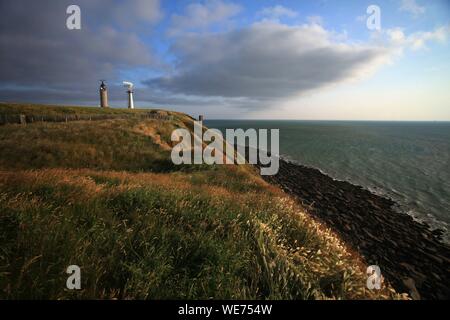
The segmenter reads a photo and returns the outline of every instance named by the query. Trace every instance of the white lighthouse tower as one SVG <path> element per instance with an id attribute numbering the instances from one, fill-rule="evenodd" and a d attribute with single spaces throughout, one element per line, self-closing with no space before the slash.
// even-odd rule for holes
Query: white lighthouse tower
<path id="1" fill-rule="evenodd" d="M 127 89 L 128 97 L 128 108 L 130 109 L 134 109 L 133 91 L 133 83 L 125 81 L 124 80 L 123 84 L 128 90 Z"/>

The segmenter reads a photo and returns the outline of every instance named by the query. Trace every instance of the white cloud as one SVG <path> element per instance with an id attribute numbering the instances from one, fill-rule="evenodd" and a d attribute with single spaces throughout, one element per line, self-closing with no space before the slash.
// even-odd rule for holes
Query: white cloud
<path id="1" fill-rule="evenodd" d="M 323 18 L 321 16 L 317 16 L 318 15 L 314 16 L 309 16 L 308 15 L 307 20 L 310 24 L 314 24 L 323 25 Z"/>
<path id="2" fill-rule="evenodd" d="M 238 102 L 243 109 L 252 110 L 263 109 L 277 105 L 281 102 L 313 92 L 370 76 L 380 68 L 395 61 L 405 49 L 417 50 L 422 49 L 432 42 L 445 42 L 450 32 L 450 26 L 440 27 L 434 30 L 407 34 L 400 28 L 389 29 L 375 33 L 376 37 L 367 43 L 355 43 L 348 39 L 345 34 L 338 34 L 312 21 L 308 24 L 292 26 L 271 20 L 267 20 L 236 30 L 212 34 L 189 34 L 176 40 L 171 53 L 178 58 L 178 65 L 172 74 L 146 81 L 149 86 L 168 93 L 200 97 L 222 98 L 232 105 Z"/>
<path id="3" fill-rule="evenodd" d="M 279 19 L 284 17 L 289 18 L 294 18 L 298 16 L 297 12 L 293 10 L 280 5 L 278 5 L 271 7 L 267 7 L 258 12 L 257 15 L 265 18 L 271 20 L 279 20 Z"/>
<path id="4" fill-rule="evenodd" d="M 173 93 L 202 96 L 236 98 L 241 97 L 260 102 L 256 106 L 261 107 L 266 103 L 330 85 L 361 77 L 369 74 L 385 63 L 390 57 L 390 49 L 379 46 L 349 44 L 336 38 L 335 34 L 316 24 L 309 24 L 298 26 L 290 26 L 275 22 L 264 21 L 243 29 L 215 34 L 192 34 L 178 38 L 173 48 L 173 54 L 179 58 L 179 67 L 174 74 L 147 82 L 151 87 L 166 90 Z"/>
<path id="5" fill-rule="evenodd" d="M 209 0 L 204 4 L 196 3 L 190 4 L 187 6 L 183 15 L 173 14 L 171 20 L 171 25 L 169 31 L 169 35 L 175 35 L 189 31 L 192 31 L 205 29 L 211 25 L 223 23 L 240 13 L 242 9 L 240 6 L 233 3 L 228 3 L 218 0 Z"/>
<path id="6" fill-rule="evenodd" d="M 400 11 L 408 12 L 412 14 L 412 15 L 416 17 L 420 15 L 425 13 L 426 10 L 424 6 L 421 6 L 417 4 L 415 0 L 402 0 L 401 2 Z"/>
<path id="7" fill-rule="evenodd" d="M 413 50 L 418 50 L 426 48 L 427 43 L 434 42 L 442 43 L 446 42 L 450 34 L 450 26 L 442 26 L 444 27 L 439 27 L 432 31 L 428 31 L 426 32 L 422 31 L 413 33 L 409 35 L 405 35 L 405 34 L 401 28 L 388 29 L 386 32 L 388 36 L 391 43 L 395 46 L 403 48 L 409 48 Z"/>

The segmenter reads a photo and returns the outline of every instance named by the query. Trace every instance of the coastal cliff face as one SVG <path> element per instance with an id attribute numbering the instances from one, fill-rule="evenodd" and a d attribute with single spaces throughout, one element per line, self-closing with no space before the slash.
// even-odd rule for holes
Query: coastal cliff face
<path id="1" fill-rule="evenodd" d="M 170 135 L 173 129 L 182 127 L 192 129 L 192 118 L 182 114 L 164 111 L 165 117 L 145 120 L 135 115 L 150 110 L 110 110 L 119 117 L 100 121 L 40 122 L 25 125 L 11 124 L 0 126 L 0 245 L 0 299 L 60 299 L 83 298 L 110 299 L 171 299 L 390 299 L 404 298 L 387 285 L 380 292 L 366 289 L 366 265 L 329 229 L 314 219 L 286 193 L 263 180 L 252 166 L 174 166 L 170 160 Z M 48 114 L 96 114 L 99 109 L 90 108 L 1 105 L 0 111 L 29 116 Z M 82 271 L 82 291 L 68 291 L 65 286 L 67 275 L 65 271 L 69 265 L 79 265 Z"/>
<path id="2" fill-rule="evenodd" d="M 431 231 L 427 225 L 416 222 L 408 215 L 399 211 L 392 200 L 374 194 L 358 186 L 345 182 L 335 180 L 323 174 L 318 170 L 280 160 L 280 170 L 278 175 L 271 177 L 266 177 L 267 180 L 278 185 L 289 194 L 293 195 L 311 215 L 315 216 L 338 233 L 344 241 L 361 254 L 367 264 L 379 266 L 384 276 L 401 292 L 408 292 L 414 299 L 450 299 L 450 293 L 450 247 L 441 241 L 439 230 Z"/>

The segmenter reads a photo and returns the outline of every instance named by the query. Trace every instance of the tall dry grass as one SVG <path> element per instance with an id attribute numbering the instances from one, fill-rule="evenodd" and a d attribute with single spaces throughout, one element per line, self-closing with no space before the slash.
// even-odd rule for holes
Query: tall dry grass
<path id="1" fill-rule="evenodd" d="M 204 178 L 204 172 L 160 174 L 98 171 L 94 170 L 43 169 L 32 171 L 0 171 L 0 230 L 2 246 L 0 257 L 0 298 L 65 299 L 72 298 L 131 299 L 319 299 L 391 298 L 399 296 L 388 290 L 376 294 L 365 290 L 365 276 L 359 264 L 334 235 L 307 216 L 296 204 L 279 192 L 273 192 L 248 180 L 237 188 L 238 181 L 228 184 L 201 184 L 197 181 Z M 74 263 L 82 268 L 82 290 L 73 292 L 65 288 L 65 269 Z M 209 171 L 209 175 L 220 177 L 220 171 Z M 230 181 L 240 178 L 229 176 Z"/>

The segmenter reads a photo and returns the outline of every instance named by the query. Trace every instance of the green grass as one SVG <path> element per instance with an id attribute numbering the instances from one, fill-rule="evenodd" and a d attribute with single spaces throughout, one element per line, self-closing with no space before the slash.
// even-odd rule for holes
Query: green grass
<path id="1" fill-rule="evenodd" d="M 365 267 L 357 256 L 350 252 L 334 234 L 313 219 L 281 190 L 264 182 L 250 166 L 173 166 L 170 161 L 170 133 L 176 127 L 190 127 L 190 118 L 177 113 L 173 121 L 165 122 L 127 118 L 100 122 L 42 123 L 0 126 L 0 281 L 0 299 L 292 299 L 380 299 L 400 297 L 389 287 L 379 292 L 366 291 Z M 80 265 L 82 272 L 82 291 L 66 290 L 66 268 L 73 264 Z M 32 111 L 42 107 L 24 106 Z"/>
<path id="2" fill-rule="evenodd" d="M 172 166 L 168 152 L 161 151 L 150 137 L 129 130 L 139 120 L 106 120 L 108 121 L 56 123 L 48 123 L 29 125 L 22 127 L 15 125 L 0 126 L 0 149 L 3 155 L 0 159 L 1 166 L 17 169 L 55 167 L 108 169 L 119 170 L 154 170 L 158 171 L 169 170 Z"/>
<path id="3" fill-rule="evenodd" d="M 137 109 L 113 108 L 86 107 L 72 106 L 44 105 L 10 103 L 0 103 L 0 114 L 13 115 L 20 114 L 24 114 L 28 116 L 44 116 L 67 115 L 120 115 L 129 116 L 152 112 L 165 111 L 158 109 Z M 186 117 L 183 114 L 175 112 L 170 112 L 171 115 Z"/>
<path id="4" fill-rule="evenodd" d="M 165 172 L 180 169 L 174 167 L 170 158 L 170 135 L 175 128 L 187 127 L 191 121 L 189 117 L 173 112 L 168 113 L 173 117 L 173 121 L 145 120 L 125 116 L 130 113 L 145 112 L 140 110 L 88 108 L 64 107 L 54 107 L 19 105 L 9 106 L 0 104 L 0 113 L 12 113 L 22 112 L 28 115 L 36 115 L 60 112 L 65 113 L 71 112 L 81 114 L 86 112 L 121 113 L 125 114 L 123 119 L 96 121 L 77 121 L 65 123 L 57 123 L 49 122 L 30 124 L 24 126 L 11 124 L 0 126 L 0 166 L 17 169 L 56 167 L 77 168 L 93 168 L 107 170 L 151 171 Z M 165 149 L 161 148 L 161 144 L 166 145 Z"/>

